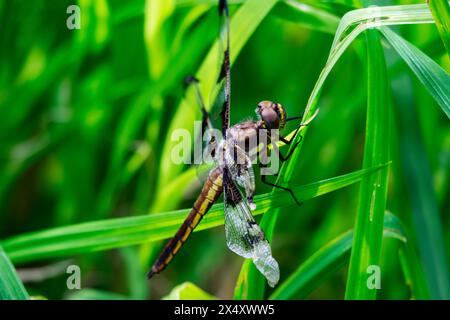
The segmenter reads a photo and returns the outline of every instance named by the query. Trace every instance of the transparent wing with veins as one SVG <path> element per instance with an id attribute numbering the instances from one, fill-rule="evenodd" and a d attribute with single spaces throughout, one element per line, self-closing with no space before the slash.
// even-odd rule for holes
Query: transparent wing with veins
<path id="1" fill-rule="evenodd" d="M 250 157 L 247 154 L 239 145 L 230 138 L 226 142 L 225 154 L 224 157 L 225 157 L 224 161 L 232 178 L 239 186 L 245 189 L 246 199 L 251 210 L 255 210 L 256 206 L 253 201 L 253 197 L 255 190 L 255 178 L 253 169 Z"/>
<path id="2" fill-rule="evenodd" d="M 243 198 L 242 194 L 234 180 L 233 180 L 229 171 L 225 169 L 223 177 L 224 181 L 224 201 L 225 227 L 227 246 L 235 253 L 245 258 L 251 258 L 257 268 L 265 277 L 271 287 L 275 286 L 279 280 L 279 267 L 277 261 L 273 258 L 269 242 L 266 239 L 264 233 L 253 217 L 247 203 Z"/>

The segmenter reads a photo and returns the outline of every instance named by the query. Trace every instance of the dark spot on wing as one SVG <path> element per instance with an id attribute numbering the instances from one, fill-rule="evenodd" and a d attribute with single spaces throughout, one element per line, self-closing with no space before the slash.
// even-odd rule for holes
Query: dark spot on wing
<path id="1" fill-rule="evenodd" d="M 226 14 L 224 15 L 228 16 L 228 9 L 227 0 L 220 0 L 219 3 L 219 15 Z"/>
<path id="2" fill-rule="evenodd" d="M 224 99 L 222 110 L 220 114 L 222 118 L 222 133 L 224 138 L 226 138 L 226 130 L 228 129 L 229 117 L 229 111 L 228 104 L 229 102 L 228 97 L 225 97 L 225 101 Z"/>
<path id="3" fill-rule="evenodd" d="M 217 78 L 217 83 L 220 83 L 226 76 L 229 66 L 229 51 L 227 48 L 224 52 L 224 58 L 219 75 L 218 80 Z"/>
<path id="4" fill-rule="evenodd" d="M 236 185 L 232 180 L 231 175 L 228 170 L 229 169 L 225 169 L 224 172 L 224 186 L 226 201 L 227 204 L 234 208 L 235 207 L 241 202 L 243 201 L 242 197 L 239 190 L 238 190 Z"/>
<path id="5" fill-rule="evenodd" d="M 233 159 L 235 164 L 239 163 L 238 162 L 238 153 L 237 155 L 238 151 L 236 145 L 234 145 L 233 148 Z M 240 171 L 238 169 L 238 175 L 240 175 Z"/>

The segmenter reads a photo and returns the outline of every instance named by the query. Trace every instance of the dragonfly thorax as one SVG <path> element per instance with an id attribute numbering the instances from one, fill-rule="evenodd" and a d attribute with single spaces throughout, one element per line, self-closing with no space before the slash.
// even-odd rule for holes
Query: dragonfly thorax
<path id="1" fill-rule="evenodd" d="M 262 121 L 245 121 L 240 123 L 233 126 L 227 130 L 227 139 L 234 141 L 241 146 L 247 145 L 252 141 L 257 141 L 258 137 L 258 131 L 262 125 Z M 246 149 L 248 148 L 243 148 Z"/>

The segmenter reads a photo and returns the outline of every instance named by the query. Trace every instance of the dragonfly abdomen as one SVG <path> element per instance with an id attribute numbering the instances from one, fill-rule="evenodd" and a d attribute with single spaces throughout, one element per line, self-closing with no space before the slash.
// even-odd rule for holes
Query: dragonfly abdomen
<path id="1" fill-rule="evenodd" d="M 189 214 L 173 238 L 168 243 L 148 274 L 148 278 L 150 278 L 155 274 L 159 273 L 166 268 L 168 264 L 172 261 L 175 255 L 186 241 L 191 233 L 200 222 L 203 217 L 208 211 L 213 204 L 220 196 L 223 190 L 222 177 L 222 171 L 219 167 L 211 171 L 204 185 L 200 194 L 194 204 Z"/>

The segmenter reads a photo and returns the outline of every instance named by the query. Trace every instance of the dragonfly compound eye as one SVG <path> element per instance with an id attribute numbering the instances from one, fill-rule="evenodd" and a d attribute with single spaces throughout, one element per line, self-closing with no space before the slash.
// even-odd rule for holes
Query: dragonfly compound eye
<path id="1" fill-rule="evenodd" d="M 279 129 L 283 128 L 285 124 L 286 114 L 281 104 L 268 101 L 261 101 L 258 106 L 257 112 L 264 123 L 267 129 Z"/>

